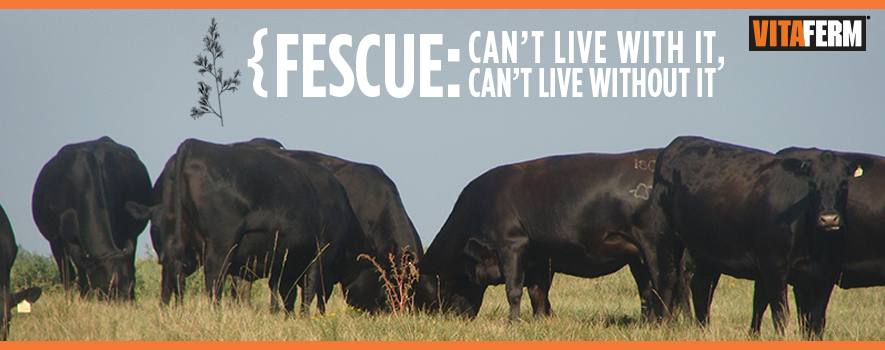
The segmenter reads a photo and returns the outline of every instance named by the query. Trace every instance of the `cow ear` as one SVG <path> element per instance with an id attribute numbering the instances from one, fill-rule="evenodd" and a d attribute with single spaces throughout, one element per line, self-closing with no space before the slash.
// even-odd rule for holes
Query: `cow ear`
<path id="1" fill-rule="evenodd" d="M 152 208 L 132 201 L 127 201 L 124 205 L 126 210 L 135 218 L 138 220 L 146 220 L 151 218 Z"/>
<path id="2" fill-rule="evenodd" d="M 843 159 L 844 158 L 849 161 L 848 169 L 852 177 L 860 177 L 864 175 L 869 173 L 874 167 L 875 162 L 873 158 L 863 155 L 843 155 Z"/>
<path id="3" fill-rule="evenodd" d="M 786 158 L 782 160 L 781 165 L 785 170 L 796 175 L 802 176 L 806 176 L 810 174 L 810 170 L 811 166 L 810 161 L 807 161 L 794 158 Z"/>
<path id="4" fill-rule="evenodd" d="M 42 294 L 42 289 L 39 287 L 32 287 L 27 289 L 26 289 L 17 293 L 13 295 L 13 300 L 14 304 L 11 306 L 14 306 L 20 303 L 24 300 L 26 300 L 31 303 L 35 302 L 39 299 Z"/>
<path id="5" fill-rule="evenodd" d="M 127 240 L 124 244 L 123 248 L 123 252 L 130 253 L 130 251 L 133 255 L 136 249 L 136 245 L 135 247 L 136 241 L 134 240 Z"/>
<path id="6" fill-rule="evenodd" d="M 476 261 L 481 261 L 485 258 L 491 255 L 491 249 L 486 245 L 474 238 L 468 239 L 468 241 L 464 249 L 465 253 Z"/>

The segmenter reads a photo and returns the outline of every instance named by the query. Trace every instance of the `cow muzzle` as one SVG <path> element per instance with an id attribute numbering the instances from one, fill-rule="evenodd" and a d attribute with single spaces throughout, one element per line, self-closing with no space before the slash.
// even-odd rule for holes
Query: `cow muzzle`
<path id="1" fill-rule="evenodd" d="M 826 231 L 835 231 L 840 229 L 842 224 L 840 215 L 836 214 L 824 214 L 819 216 L 818 225 Z"/>

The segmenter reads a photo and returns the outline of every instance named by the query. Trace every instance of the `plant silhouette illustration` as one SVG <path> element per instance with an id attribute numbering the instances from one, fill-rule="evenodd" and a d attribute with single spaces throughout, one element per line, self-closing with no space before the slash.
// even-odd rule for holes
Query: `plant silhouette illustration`
<path id="1" fill-rule="evenodd" d="M 227 91 L 236 92 L 241 80 L 237 79 L 241 75 L 240 70 L 236 70 L 232 77 L 225 79 L 223 77 L 223 69 L 217 65 L 217 60 L 223 57 L 224 50 L 218 40 L 220 35 L 217 29 L 217 23 L 213 17 L 207 35 L 203 38 L 204 46 L 204 51 L 210 53 L 207 55 L 197 54 L 197 60 L 192 63 L 200 67 L 198 71 L 202 76 L 208 73 L 215 79 L 215 88 L 217 99 L 217 111 L 212 105 L 209 100 L 212 91 L 212 87 L 203 81 L 198 81 L 198 90 L 200 97 L 198 102 L 199 106 L 191 108 L 191 118 L 196 119 L 208 113 L 214 113 L 221 121 L 221 125 L 223 128 L 223 117 L 221 103 L 221 94 Z"/>

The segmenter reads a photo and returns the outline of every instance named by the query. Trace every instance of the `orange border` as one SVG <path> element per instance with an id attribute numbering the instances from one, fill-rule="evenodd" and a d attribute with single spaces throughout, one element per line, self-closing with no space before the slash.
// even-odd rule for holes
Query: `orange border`
<path id="1" fill-rule="evenodd" d="M 671 1 L 659 0 L 609 1 L 605 2 L 582 0 L 533 1 L 529 0 L 488 0 L 484 1 L 468 0 L 425 1 L 403 0 L 364 1 L 350 0 L 313 1 L 273 0 L 256 1 L 226 0 L 207 1 L 203 0 L 135 0 L 131 1 L 111 0 L 88 0 L 82 1 L 60 0 L 49 0 L 35 3 L 26 1 L 7 1 L 1 7 L 16 9 L 196 9 L 208 7 L 227 9 L 370 9 L 583 9 L 587 8 L 600 9 L 832 9 L 836 7 L 855 9 L 885 9 L 885 1 L 877 0 L 840 1 L 810 0 L 806 1 L 792 0 L 727 0 L 723 1 L 699 0 L 679 0 Z"/>
<path id="2" fill-rule="evenodd" d="M 429 342 L 252 342 L 112 342 L 8 342 L 2 345 L 4 349 L 15 350 L 51 349 L 78 350 L 200 350 L 241 350 L 245 349 L 268 350 L 292 350 L 296 349 L 323 350 L 451 350 L 456 348 L 460 350 L 535 350 L 546 348 L 562 350 L 744 350 L 751 346 L 755 350 L 780 350 L 800 347 L 804 350 L 832 350 L 849 345 L 852 350 L 879 350 L 883 347 L 883 342 L 856 342 L 846 343 L 824 342 L 635 342 L 453 342 L 445 341 Z"/>

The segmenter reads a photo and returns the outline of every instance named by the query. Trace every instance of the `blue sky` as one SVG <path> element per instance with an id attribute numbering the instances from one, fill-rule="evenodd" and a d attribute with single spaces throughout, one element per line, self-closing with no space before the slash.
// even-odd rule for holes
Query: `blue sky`
<path id="1" fill-rule="evenodd" d="M 0 202 L 8 213 L 20 246 L 49 255 L 49 246 L 37 230 L 30 213 L 31 194 L 38 171 L 65 144 L 108 136 L 136 150 L 154 180 L 180 143 L 190 137 L 223 144 L 261 136 L 278 139 L 288 148 L 312 150 L 380 166 L 397 184 L 407 210 L 427 247 L 444 221 L 462 188 L 472 179 L 494 166 L 552 155 L 591 152 L 612 153 L 664 146 L 678 135 L 697 135 L 771 151 L 794 145 L 885 154 L 882 140 L 885 81 L 882 11 L 425 11 L 242 11 L 228 10 L 36 11 L 0 10 L 0 193 Z M 276 34 L 326 34 L 326 46 L 317 46 L 316 59 L 325 59 L 325 70 L 316 74 L 316 85 L 340 84 L 341 78 L 329 58 L 328 43 L 336 34 L 351 34 L 354 46 L 341 51 L 352 68 L 355 64 L 356 46 L 368 34 L 396 34 L 400 76 L 403 34 L 416 34 L 415 88 L 407 98 L 395 99 L 384 90 L 383 47 L 370 50 L 367 69 L 372 84 L 382 83 L 381 97 L 364 97 L 357 86 L 346 98 L 301 98 L 302 70 L 289 73 L 289 98 L 276 97 Z M 835 15 L 869 15 L 866 52 L 748 52 L 748 22 L 749 15 Z M 690 77 L 688 97 L 592 98 L 587 75 L 588 68 L 711 68 L 719 64 L 695 63 L 694 32 L 715 30 L 714 55 L 725 57 L 725 67 L 714 75 L 714 97 L 695 98 L 695 81 Z M 493 68 L 583 68 L 583 98 L 539 98 L 533 85 L 531 97 L 522 97 L 521 83 L 515 81 L 510 98 L 472 98 L 466 86 L 471 68 Z M 198 73 L 192 62 L 202 49 L 202 40 L 212 16 L 217 19 L 226 56 L 219 63 L 229 75 L 238 68 L 244 73 L 240 92 L 223 94 L 224 128 L 211 114 L 195 121 L 188 116 L 190 108 L 196 105 Z M 684 31 L 684 64 L 620 64 L 616 31 Z M 475 50 L 482 53 L 486 31 L 544 31 L 541 64 L 534 64 L 532 42 L 518 46 L 518 64 L 474 64 L 467 55 L 469 39 L 474 30 L 484 33 Z M 606 30 L 606 64 L 554 64 L 553 31 Z M 419 98 L 418 34 L 443 34 L 443 44 L 431 48 L 431 57 L 441 60 L 441 71 L 432 73 L 433 85 L 462 84 L 459 98 Z M 254 73 L 245 64 L 253 55 L 252 37 L 260 28 L 269 28 L 263 40 L 266 99 L 251 90 Z M 460 49 L 460 63 L 446 62 L 446 49 Z M 301 46 L 289 47 L 290 59 L 301 59 Z M 138 246 L 141 253 L 149 240 L 145 231 Z"/>

